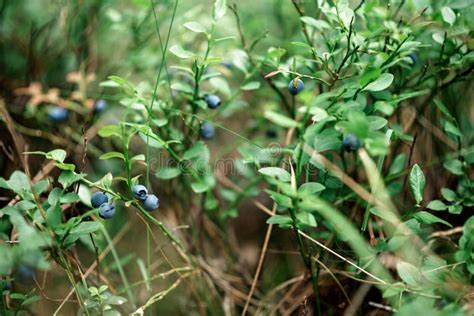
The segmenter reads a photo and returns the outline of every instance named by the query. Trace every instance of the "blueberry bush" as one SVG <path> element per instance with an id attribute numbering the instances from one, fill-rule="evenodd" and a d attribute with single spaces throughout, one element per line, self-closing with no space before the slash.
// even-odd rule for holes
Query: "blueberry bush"
<path id="1" fill-rule="evenodd" d="M 416 315 L 472 315 L 474 311 L 474 131 L 473 126 L 474 108 L 474 7 L 471 0 L 226 0 L 120 0 L 56 1 L 0 0 L 0 315 Z"/>

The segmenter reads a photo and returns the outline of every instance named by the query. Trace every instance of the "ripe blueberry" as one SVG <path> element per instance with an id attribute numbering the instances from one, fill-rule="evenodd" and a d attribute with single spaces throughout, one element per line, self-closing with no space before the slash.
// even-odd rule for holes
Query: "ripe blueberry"
<path id="1" fill-rule="evenodd" d="M 278 134 L 276 131 L 277 130 L 271 129 L 267 129 L 266 131 L 266 135 L 267 137 L 272 139 L 277 138 Z"/>
<path id="2" fill-rule="evenodd" d="M 143 201 L 145 200 L 148 193 L 148 191 L 146 187 L 142 185 L 135 185 L 133 188 L 133 193 L 136 199 Z"/>
<path id="3" fill-rule="evenodd" d="M 69 111 L 66 109 L 58 106 L 54 106 L 48 110 L 48 116 L 51 121 L 55 123 L 58 123 L 63 122 L 67 120 L 69 116 Z"/>
<path id="4" fill-rule="evenodd" d="M 201 137 L 206 140 L 209 140 L 213 138 L 215 134 L 215 129 L 213 125 L 207 122 L 204 122 L 201 126 Z"/>
<path id="5" fill-rule="evenodd" d="M 149 195 L 147 195 L 143 203 L 143 207 L 146 211 L 150 212 L 153 211 L 159 207 L 159 198 L 152 194 Z"/>
<path id="6" fill-rule="evenodd" d="M 99 216 L 104 219 L 109 219 L 113 217 L 115 213 L 115 208 L 112 204 L 108 203 L 103 203 L 99 208 Z"/>
<path id="7" fill-rule="evenodd" d="M 101 99 L 98 100 L 97 99 L 94 105 L 94 111 L 95 113 L 99 113 L 103 112 L 106 108 L 107 106 L 107 102 L 105 100 Z"/>
<path id="8" fill-rule="evenodd" d="M 295 78 L 290 81 L 288 85 L 288 89 L 291 95 L 296 95 L 302 91 L 304 87 L 304 85 L 301 79 L 297 78 Z"/>
<path id="9" fill-rule="evenodd" d="M 221 101 L 219 97 L 216 95 L 206 95 L 205 98 L 204 98 L 209 108 L 214 109 L 215 109 L 221 105 Z"/>
<path id="10" fill-rule="evenodd" d="M 98 191 L 99 192 L 95 192 L 91 197 L 91 204 L 93 208 L 97 208 L 103 204 L 108 202 L 108 198 L 106 194 L 104 192 Z"/>
<path id="11" fill-rule="evenodd" d="M 416 63 L 418 59 L 418 57 L 416 53 L 410 53 L 408 57 L 410 58 L 413 64 L 417 64 Z"/>
<path id="12" fill-rule="evenodd" d="M 353 134 L 346 134 L 348 135 L 344 136 L 342 143 L 342 147 L 345 151 L 349 152 L 358 150 L 361 146 L 361 143 L 359 139 Z"/>

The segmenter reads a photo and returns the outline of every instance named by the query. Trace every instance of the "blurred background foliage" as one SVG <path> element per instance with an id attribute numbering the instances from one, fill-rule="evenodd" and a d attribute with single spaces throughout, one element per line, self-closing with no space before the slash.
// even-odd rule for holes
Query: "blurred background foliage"
<path id="1" fill-rule="evenodd" d="M 437 315 L 461 315 L 473 312 L 473 182 L 473 51 L 474 7 L 471 0 L 437 0 L 295 1 L 285 0 L 227 1 L 227 13 L 216 22 L 214 1 L 80 0 L 0 0 L 0 105 L 1 109 L 0 204 L 0 287 L 3 292 L 0 313 L 51 315 L 87 314 L 208 315 L 262 314 L 329 315 L 430 313 Z M 157 193 L 161 201 L 160 211 L 149 217 L 138 210 L 129 194 L 132 181 L 149 182 L 149 190 Z M 197 180 L 162 165 L 172 154 L 159 140 L 170 142 L 172 150 L 196 164 L 203 160 L 212 170 Z M 99 220 L 89 204 L 90 193 L 97 189 L 109 189 L 115 197 L 118 216 L 106 222 Z M 368 203 L 358 195 L 358 184 L 381 199 L 387 194 L 400 214 L 396 226 L 378 203 Z M 348 186 L 329 164 L 316 161 L 304 148 L 305 142 L 316 148 L 331 163 L 356 182 Z M 40 218 L 38 205 L 61 207 L 60 224 L 48 232 L 51 222 Z M 362 139 L 363 149 L 357 153 L 344 153 L 340 144 L 349 132 Z M 206 120 L 216 125 L 216 137 L 205 144 L 199 140 L 200 123 Z M 164 222 L 185 246 L 180 249 L 156 228 L 156 217 Z M 305 90 L 293 99 L 287 91 L 288 83 L 297 76 L 304 80 Z M 201 99 L 208 94 L 218 94 L 223 102 L 213 113 Z M 22 152 L 45 151 L 62 148 L 68 157 L 47 156 L 26 155 Z M 253 290 L 254 278 L 263 245 L 268 245 L 264 267 Z M 50 111 L 56 106 L 69 110 L 66 122 L 51 120 Z M 375 169 L 368 168 L 374 160 L 383 179 L 382 189 L 372 184 Z M 302 232 L 344 257 L 335 256 L 306 238 L 299 244 Z M 130 173 L 116 153 L 135 156 Z M 116 138 L 114 126 L 126 126 L 128 135 Z M 383 278 L 390 286 L 372 281 L 367 271 Z M 106 100 L 107 109 L 99 114 L 96 100 Z M 232 160 L 231 172 L 214 162 Z M 268 242 L 264 241 L 269 224 L 276 225 Z M 145 135 L 147 126 L 158 135 L 151 140 Z M 31 178 L 40 201 L 31 198 Z M 210 39 L 217 40 L 207 57 Z M 155 99 L 154 85 L 162 68 Z M 82 173 L 88 174 L 84 181 L 74 177 Z M 394 78 L 386 86 L 381 78 Z M 74 173 L 63 170 L 74 164 Z M 267 148 L 278 148 L 275 156 Z"/>

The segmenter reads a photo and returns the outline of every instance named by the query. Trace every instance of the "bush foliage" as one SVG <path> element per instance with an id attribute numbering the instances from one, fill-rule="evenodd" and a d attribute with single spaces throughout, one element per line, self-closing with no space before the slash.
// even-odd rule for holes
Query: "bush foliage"
<path id="1" fill-rule="evenodd" d="M 474 6 L 470 0 L 344 0 L 200 1 L 178 0 L 2 1 L 0 7 L 0 116 L 1 122 L 0 193 L 0 314 L 157 315 L 280 315 L 333 315 L 398 314 L 467 315 L 473 313 L 474 238 L 473 125 Z"/>

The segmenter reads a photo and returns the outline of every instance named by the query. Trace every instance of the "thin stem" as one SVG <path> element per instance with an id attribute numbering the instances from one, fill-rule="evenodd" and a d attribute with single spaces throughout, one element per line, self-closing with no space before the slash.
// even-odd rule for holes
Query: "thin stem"
<path id="1" fill-rule="evenodd" d="M 150 127 L 151 115 L 152 117 L 154 103 L 156 96 L 157 91 L 163 68 L 166 62 L 166 57 L 167 49 L 170 37 L 171 31 L 174 21 L 179 0 L 176 0 L 172 15 L 170 24 L 164 48 L 161 45 L 161 39 L 159 26 L 156 14 L 153 0 L 150 0 L 151 4 L 151 8 L 153 12 L 156 27 L 160 41 L 160 45 L 162 49 L 162 56 L 158 73 L 156 78 L 152 96 L 149 106 L 149 113 L 147 123 L 148 127 Z M 146 146 L 146 182 L 149 187 L 150 185 L 149 173 L 150 171 L 150 156 L 149 135 L 147 135 Z"/>

